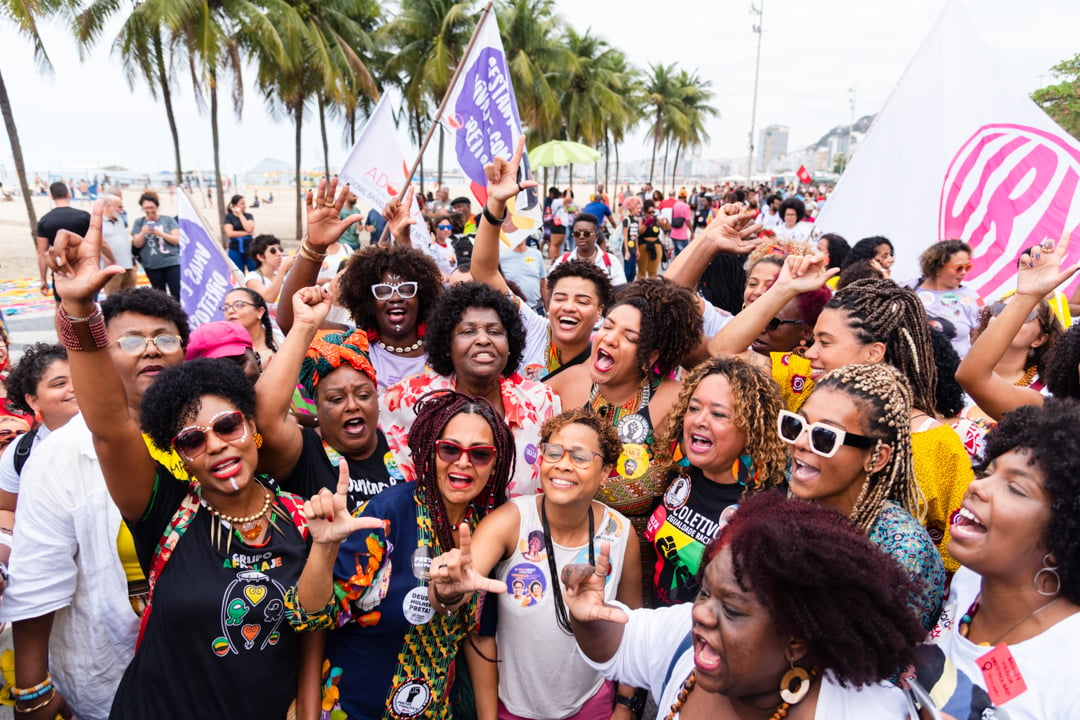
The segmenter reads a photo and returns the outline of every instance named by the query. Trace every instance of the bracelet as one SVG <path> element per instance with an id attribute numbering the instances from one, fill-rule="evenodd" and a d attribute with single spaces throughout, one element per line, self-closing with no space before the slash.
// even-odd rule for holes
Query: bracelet
<path id="1" fill-rule="evenodd" d="M 108 333 L 103 314 L 99 305 L 95 304 L 95 310 L 91 315 L 85 318 L 70 317 L 63 309 L 62 305 L 57 306 L 56 324 L 60 341 L 67 350 L 74 351 L 85 351 L 107 348 L 109 344 Z"/>
<path id="2" fill-rule="evenodd" d="M 325 252 L 317 252 L 310 247 L 306 241 L 302 241 L 299 246 L 298 252 L 299 256 L 312 262 L 321 263 L 328 254 Z"/>
<path id="3" fill-rule="evenodd" d="M 445 610 L 449 611 L 452 606 L 457 604 L 465 597 L 464 593 L 459 593 L 455 596 L 451 596 L 450 598 L 446 598 L 440 594 L 436 586 L 432 585 L 432 593 L 433 597 L 443 608 Z"/>
<path id="4" fill-rule="evenodd" d="M 22 714 L 27 714 L 35 712 L 47 706 L 55 697 L 56 693 L 55 688 L 50 687 L 51 692 L 47 698 L 39 704 L 29 708 L 20 708 L 18 705 L 14 706 L 14 712 Z"/>
<path id="5" fill-rule="evenodd" d="M 37 699 L 47 694 L 54 689 L 54 685 L 50 684 L 44 688 L 36 692 L 19 696 L 16 700 L 20 702 L 24 702 Z"/>
<path id="6" fill-rule="evenodd" d="M 18 699 L 38 692 L 51 687 L 53 681 L 50 673 L 47 672 L 46 677 L 44 680 L 32 687 L 28 688 L 24 688 L 12 687 L 11 690 L 12 697 Z"/>
<path id="7" fill-rule="evenodd" d="M 483 217 L 493 226 L 500 227 L 507 217 L 508 211 L 504 211 L 504 216 L 500 219 L 493 215 L 485 203 L 482 210 Z"/>

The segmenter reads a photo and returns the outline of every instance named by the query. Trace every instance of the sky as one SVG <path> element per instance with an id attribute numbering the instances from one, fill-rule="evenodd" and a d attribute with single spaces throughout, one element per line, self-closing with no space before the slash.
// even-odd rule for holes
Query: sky
<path id="1" fill-rule="evenodd" d="M 878 112 L 943 7 L 946 0 L 867 1 L 863 0 L 752 0 L 764 13 L 756 129 L 773 124 L 790 126 L 789 149 L 808 145 L 834 126 L 850 123 L 853 87 L 856 118 Z M 83 60 L 65 27 L 47 23 L 42 34 L 56 71 L 50 76 L 38 73 L 29 45 L 5 19 L 0 21 L 0 67 L 10 96 L 29 172 L 73 172 L 79 168 L 115 164 L 148 172 L 173 168 L 171 141 L 163 105 L 152 98 L 143 80 L 130 87 L 110 46 L 115 29 Z M 706 124 L 710 139 L 698 154 L 706 159 L 746 156 L 753 101 L 757 17 L 751 13 L 751 0 L 717 3 L 695 0 L 670 6 L 641 0 L 555 0 L 561 16 L 580 32 L 587 28 L 625 52 L 635 66 L 674 62 L 710 81 L 719 116 Z M 1080 3 L 1075 0 L 965 0 L 964 5 L 975 29 L 1006 70 L 1001 82 L 1024 94 L 1054 81 L 1048 68 L 1079 52 Z M 267 156 L 292 163 L 295 133 L 289 119 L 274 119 L 256 90 L 248 86 L 241 120 L 229 110 L 221 114 L 223 172 L 240 174 Z M 208 115 L 199 111 L 182 67 L 176 104 L 184 169 L 212 167 L 211 136 Z M 303 161 L 307 169 L 322 166 L 317 118 L 305 119 Z M 620 149 L 623 160 L 648 159 L 651 147 L 640 129 Z M 337 166 L 347 154 L 340 125 L 329 127 L 331 166 Z M 0 181 L 15 184 L 10 144 L 0 142 Z"/>

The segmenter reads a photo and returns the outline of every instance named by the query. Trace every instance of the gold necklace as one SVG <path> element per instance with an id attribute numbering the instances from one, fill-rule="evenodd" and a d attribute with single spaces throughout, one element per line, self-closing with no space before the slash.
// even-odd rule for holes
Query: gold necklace
<path id="1" fill-rule="evenodd" d="M 1026 369 L 1024 373 L 1013 384 L 1014 386 L 1021 387 L 1027 387 L 1031 384 L 1038 372 L 1037 366 L 1033 365 Z"/>
<path id="2" fill-rule="evenodd" d="M 269 489 L 263 488 L 265 494 L 263 506 L 258 512 L 246 517 L 236 517 L 223 513 L 209 503 L 206 499 L 202 497 L 202 502 L 209 512 L 220 520 L 226 522 L 238 531 L 245 541 L 251 541 L 257 538 L 261 532 L 261 521 L 267 514 L 273 502 L 274 495 Z"/>

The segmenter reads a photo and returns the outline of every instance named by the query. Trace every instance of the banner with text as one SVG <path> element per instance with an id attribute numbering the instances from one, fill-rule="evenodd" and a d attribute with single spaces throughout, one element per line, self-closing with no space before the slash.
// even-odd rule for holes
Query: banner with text
<path id="1" fill-rule="evenodd" d="M 223 320 L 224 316 L 221 306 L 227 293 L 233 288 L 235 268 L 225 255 L 211 233 L 207 229 L 186 192 L 177 192 L 178 216 L 180 229 L 181 281 L 181 304 L 188 316 L 191 329 L 207 322 Z"/>

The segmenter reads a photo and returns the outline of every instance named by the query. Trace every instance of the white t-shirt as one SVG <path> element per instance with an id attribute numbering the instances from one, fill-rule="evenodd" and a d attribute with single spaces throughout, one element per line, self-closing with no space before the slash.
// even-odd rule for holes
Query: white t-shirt
<path id="1" fill-rule="evenodd" d="M 0 458 L 0 490 L 18 495 L 20 488 L 20 476 L 15 470 L 15 464 L 16 448 L 24 436 L 20 435 L 8 446 L 7 450 Z M 31 443 L 30 453 L 33 453 L 44 439 L 49 436 L 50 431 L 45 425 L 41 425 Z"/>
<path id="2" fill-rule="evenodd" d="M 377 384 L 377 392 L 381 395 L 390 387 L 403 379 L 423 372 L 428 358 L 426 352 L 420 356 L 412 357 L 403 356 L 384 349 L 378 342 L 371 342 L 369 350 L 369 357 L 376 372 Z"/>
<path id="3" fill-rule="evenodd" d="M 733 319 L 733 315 L 725 310 L 718 308 L 706 300 L 704 303 L 703 318 L 703 336 L 707 339 L 712 337 L 717 334 Z"/>
<path id="4" fill-rule="evenodd" d="M 920 649 L 919 681 L 937 700 L 942 710 L 958 718 L 994 718 L 1007 717 L 1011 720 L 1039 720 L 1080 718 L 1080 686 L 1076 682 L 1077 663 L 1074 650 L 1080 643 L 1080 613 L 1076 613 L 1029 640 L 1007 646 L 1027 687 L 1025 692 L 996 706 L 990 699 L 979 659 L 993 649 L 977 645 L 959 634 L 959 620 L 972 604 L 981 590 L 981 577 L 962 566 L 953 577 L 948 598 L 937 625 L 931 633 L 929 643 Z"/>
<path id="5" fill-rule="evenodd" d="M 794 228 L 788 228 L 782 222 L 778 225 L 772 228 L 778 239 L 787 240 L 797 242 L 807 242 L 814 228 L 814 224 L 804 221 L 796 224 Z"/>
<path id="6" fill-rule="evenodd" d="M 538 380 L 547 374 L 547 357 L 549 346 L 549 324 L 547 318 L 542 317 L 533 309 L 516 297 L 510 297 L 518 309 L 520 319 L 524 327 L 526 335 L 526 340 L 518 370 L 521 375 L 529 379 Z"/>
<path id="7" fill-rule="evenodd" d="M 123 218 L 118 216 L 114 221 L 103 217 L 102 230 L 102 237 L 108 244 L 113 254 L 116 264 L 126 269 L 132 268 L 134 264 L 132 254 L 132 240 Z"/>
<path id="8" fill-rule="evenodd" d="M 628 612 L 630 620 L 625 626 L 621 643 L 615 655 L 606 663 L 597 663 L 585 658 L 587 664 L 599 670 L 606 677 L 634 687 L 647 688 L 657 700 L 658 716 L 666 716 L 684 682 L 694 668 L 693 648 L 689 644 L 680 652 L 680 645 L 691 629 L 691 603 L 655 609 L 630 610 L 617 602 L 608 602 Z M 826 673 L 818 698 L 814 720 L 901 720 L 907 717 L 907 705 L 902 690 L 886 683 L 858 689 L 841 687 Z"/>
<path id="9" fill-rule="evenodd" d="M 593 262 L 598 267 L 605 271 L 610 280 L 613 287 L 617 287 L 626 284 L 625 268 L 621 258 L 602 250 L 598 246 Z M 578 259 L 577 249 L 560 255 L 552 265 L 552 269 L 563 262 Z"/>

